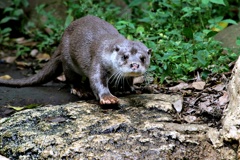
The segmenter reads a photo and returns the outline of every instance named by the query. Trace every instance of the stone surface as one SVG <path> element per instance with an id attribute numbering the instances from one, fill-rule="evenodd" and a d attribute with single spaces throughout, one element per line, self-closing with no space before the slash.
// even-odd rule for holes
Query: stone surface
<path id="1" fill-rule="evenodd" d="M 240 22 L 236 25 L 232 25 L 226 28 L 218 33 L 214 36 L 214 39 L 219 41 L 222 42 L 223 47 L 227 47 L 232 49 L 237 52 L 239 52 L 240 50 L 240 46 L 237 46 L 236 43 L 237 37 L 240 37 Z"/>
<path id="2" fill-rule="evenodd" d="M 235 141 L 239 142 L 240 140 L 240 132 L 239 128 L 240 124 L 240 58 L 238 58 L 238 59 L 233 70 L 232 78 L 229 83 L 228 88 L 229 93 L 230 97 L 230 101 L 228 107 L 224 112 L 224 115 L 222 123 L 223 124 L 223 128 L 221 132 L 221 136 L 222 135 L 224 140 L 227 141 L 232 142 L 230 141 Z M 238 149 L 238 153 L 240 153 L 240 149 L 239 151 Z M 238 159 L 239 157 L 240 159 L 240 154 L 239 155 Z"/>
<path id="3" fill-rule="evenodd" d="M 224 146 L 223 142 L 237 142 L 239 146 L 240 136 L 240 132 L 239 128 L 240 124 L 240 58 L 238 58 L 235 65 L 233 70 L 231 79 L 228 85 L 228 89 L 230 101 L 227 108 L 226 108 L 224 112 L 224 116 L 222 118 L 222 128 L 219 133 L 215 131 L 209 134 L 212 136 L 212 141 L 215 147 Z M 236 24 L 238 25 L 232 25 L 220 32 L 214 37 L 216 40 L 221 41 L 224 47 L 228 47 L 232 49 L 238 54 L 240 50 L 240 46 L 237 46 L 236 43 L 237 37 L 240 37 L 240 23 Z M 237 150 L 237 155 L 236 159 L 240 159 L 240 149 Z"/>
<path id="4" fill-rule="evenodd" d="M 9 159 L 5 157 L 0 155 L 0 159 L 3 160 L 9 160 Z"/>
<path id="5" fill-rule="evenodd" d="M 177 118 L 175 109 L 171 106 L 177 101 L 182 100 L 182 97 L 178 95 L 154 94 L 142 94 L 140 95 L 131 95 L 120 99 L 120 105 L 116 106 L 102 107 L 97 104 L 81 101 L 64 105 L 52 106 L 47 106 L 23 111 L 16 113 L 10 117 L 1 119 L 0 122 L 0 154 L 11 159 L 26 159 L 24 160 L 43 159 L 159 159 L 160 156 L 163 159 L 209 159 L 213 160 L 224 159 L 236 159 L 236 149 L 230 145 L 223 145 L 218 129 L 209 127 L 205 124 L 191 124 L 182 122 Z"/>

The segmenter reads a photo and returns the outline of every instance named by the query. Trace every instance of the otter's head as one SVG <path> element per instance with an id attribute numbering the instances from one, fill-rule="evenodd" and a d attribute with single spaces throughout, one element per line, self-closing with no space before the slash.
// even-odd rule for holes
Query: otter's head
<path id="1" fill-rule="evenodd" d="M 113 47 L 112 58 L 111 56 L 114 67 L 114 71 L 115 73 L 117 72 L 121 73 L 122 76 L 127 77 L 134 77 L 139 76 L 145 73 L 149 66 L 150 65 L 151 49 L 148 49 L 145 45 L 140 42 L 130 41 L 126 41 L 128 42 L 118 44 Z"/>

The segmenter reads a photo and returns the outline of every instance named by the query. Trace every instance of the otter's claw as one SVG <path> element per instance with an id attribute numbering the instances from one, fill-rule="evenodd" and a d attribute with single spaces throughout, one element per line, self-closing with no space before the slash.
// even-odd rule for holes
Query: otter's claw
<path id="1" fill-rule="evenodd" d="M 119 100 L 118 99 L 117 97 L 110 95 L 105 95 L 107 96 L 103 96 L 100 100 L 100 104 L 117 104 Z"/>

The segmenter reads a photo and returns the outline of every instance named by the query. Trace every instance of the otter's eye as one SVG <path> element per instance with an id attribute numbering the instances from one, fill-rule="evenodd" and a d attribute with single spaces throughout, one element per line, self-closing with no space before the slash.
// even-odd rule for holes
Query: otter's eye
<path id="1" fill-rule="evenodd" d="M 120 50 L 117 46 L 117 48 L 115 48 L 115 51 L 118 52 Z"/>
<path id="2" fill-rule="evenodd" d="M 141 57 L 140 58 L 141 62 L 143 62 L 144 63 L 146 59 L 147 58 L 143 56 Z"/>
<path id="3" fill-rule="evenodd" d="M 115 46 L 114 50 L 117 52 L 120 50 L 119 46 Z"/>
<path id="4" fill-rule="evenodd" d="M 124 60 L 126 60 L 130 57 L 127 55 L 123 55 L 122 58 Z"/>

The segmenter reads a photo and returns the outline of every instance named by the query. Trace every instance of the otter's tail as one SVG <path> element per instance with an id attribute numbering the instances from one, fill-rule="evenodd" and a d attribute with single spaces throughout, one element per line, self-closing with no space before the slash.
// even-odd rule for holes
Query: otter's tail
<path id="1" fill-rule="evenodd" d="M 47 63 L 43 68 L 42 70 L 41 70 L 36 74 L 27 78 L 17 79 L 5 80 L 1 80 L 0 78 L 0 86 L 17 87 L 19 87 L 32 86 L 46 83 L 52 80 L 62 73 L 62 67 L 61 56 L 59 50 L 60 49 L 57 49 L 50 60 Z"/>

